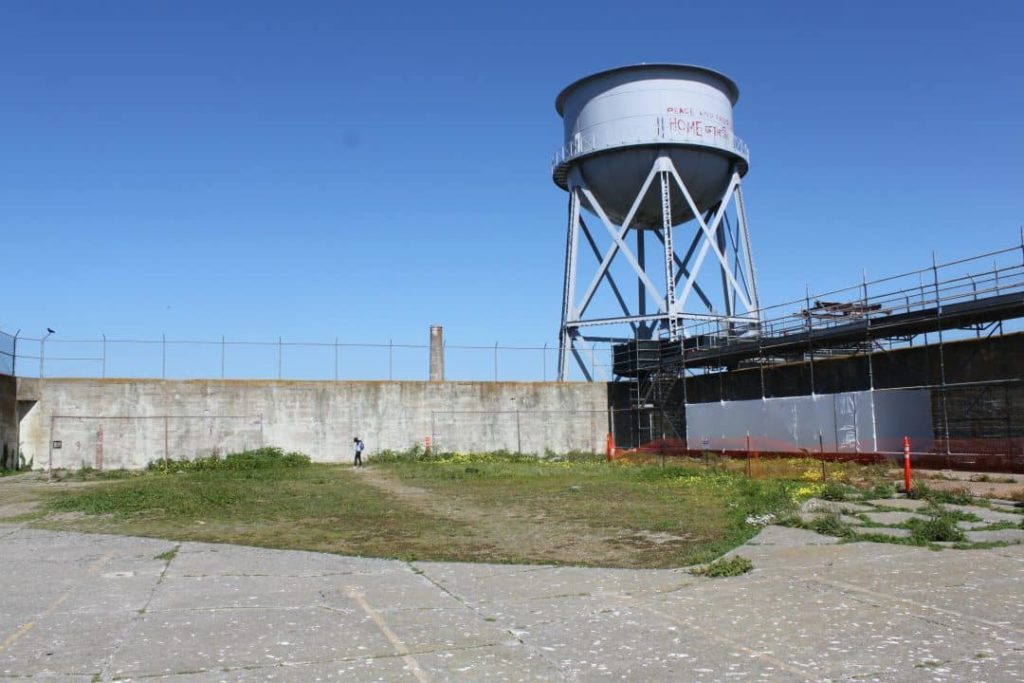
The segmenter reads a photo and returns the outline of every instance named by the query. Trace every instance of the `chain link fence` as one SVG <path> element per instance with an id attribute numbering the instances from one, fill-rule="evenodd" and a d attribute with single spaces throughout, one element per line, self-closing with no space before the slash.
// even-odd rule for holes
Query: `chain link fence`
<path id="1" fill-rule="evenodd" d="M 425 447 L 442 452 L 480 452 L 503 451 L 528 454 L 565 453 L 572 451 L 605 452 L 609 427 L 609 413 L 602 410 L 571 410 L 456 411 L 436 411 L 432 413 L 431 436 Z"/>
<path id="2" fill-rule="evenodd" d="M 0 374 L 15 375 L 15 362 L 17 351 L 17 336 L 0 331 Z"/>
<path id="3" fill-rule="evenodd" d="M 0 331 L 0 373 L 31 377 L 206 379 L 359 380 L 424 380 L 429 378 L 429 345 L 387 341 L 375 343 L 349 342 L 337 339 L 323 342 L 290 341 L 280 337 L 273 341 L 244 341 L 222 338 L 214 340 L 150 339 L 101 338 L 95 339 L 65 339 L 55 335 L 16 338 Z M 548 344 L 529 346 L 495 344 L 444 344 L 445 379 L 457 381 L 551 381 L 557 379 L 558 346 Z M 610 346 L 596 343 L 578 347 L 595 381 L 612 380 Z"/>

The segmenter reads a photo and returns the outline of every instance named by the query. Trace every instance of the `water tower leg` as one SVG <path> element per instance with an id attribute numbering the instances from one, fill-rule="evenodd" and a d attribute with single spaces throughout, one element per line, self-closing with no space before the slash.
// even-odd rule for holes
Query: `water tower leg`
<path id="1" fill-rule="evenodd" d="M 570 325 L 577 320 L 574 308 L 576 281 L 576 274 L 579 239 L 580 204 L 578 191 L 574 186 L 569 193 L 569 203 L 564 286 L 563 296 L 562 319 L 559 338 L 558 373 L 558 381 L 566 381 L 568 373 L 569 354 L 573 343 L 573 331 Z"/>
<path id="2" fill-rule="evenodd" d="M 636 236 L 637 254 L 637 260 L 641 270 L 646 271 L 646 230 L 634 230 Z M 637 278 L 637 290 L 638 294 L 637 303 L 637 313 L 641 318 L 647 315 L 647 296 L 642 279 Z M 638 325 L 635 335 L 636 339 L 649 339 L 653 336 L 646 322 L 641 321 Z"/>
<path id="3" fill-rule="evenodd" d="M 741 183 L 737 183 L 735 195 L 737 219 L 739 223 L 744 255 L 743 261 L 747 270 L 747 280 L 752 306 L 760 319 L 760 307 L 757 286 L 756 270 L 752 251 L 744 201 L 742 192 Z"/>
<path id="4" fill-rule="evenodd" d="M 720 264 L 723 299 L 726 315 L 730 317 L 734 315 L 734 290 L 730 285 L 729 274 L 730 268 L 728 262 Z M 728 254 L 727 234 L 728 228 L 727 217 L 722 206 L 723 216 L 723 224 L 720 225 L 715 235 L 718 249 L 721 254 Z M 709 217 L 714 215 L 716 209 L 708 212 Z"/>

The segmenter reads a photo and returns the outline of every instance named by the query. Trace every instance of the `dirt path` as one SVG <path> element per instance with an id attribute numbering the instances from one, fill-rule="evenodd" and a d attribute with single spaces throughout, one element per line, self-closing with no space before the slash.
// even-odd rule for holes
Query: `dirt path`
<path id="1" fill-rule="evenodd" d="M 87 487 L 97 482 L 70 482 L 56 480 L 48 483 L 45 472 L 34 471 L 4 477 L 0 477 L 0 520 L 8 520 L 32 513 L 37 510 L 45 498 L 58 491 Z"/>
<path id="2" fill-rule="evenodd" d="M 628 566 L 638 547 L 649 547 L 676 540 L 676 537 L 663 538 L 655 533 L 645 536 L 631 533 L 609 533 L 564 520 L 553 521 L 537 511 L 512 506 L 496 513 L 493 508 L 484 509 L 463 498 L 451 499 L 422 488 L 403 483 L 385 470 L 370 467 L 352 471 L 361 480 L 431 516 L 446 518 L 467 525 L 475 536 L 488 541 L 488 556 L 507 555 L 509 560 L 555 563 L 583 563 Z"/>

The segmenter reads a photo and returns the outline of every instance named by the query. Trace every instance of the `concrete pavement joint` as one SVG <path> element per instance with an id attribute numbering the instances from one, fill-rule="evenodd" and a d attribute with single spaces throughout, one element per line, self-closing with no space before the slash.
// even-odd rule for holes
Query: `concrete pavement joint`
<path id="1" fill-rule="evenodd" d="M 647 605 L 640 601 L 635 601 L 638 608 L 682 626 L 700 635 L 705 636 L 724 644 L 738 651 L 767 662 L 782 670 L 808 681 L 820 680 L 818 678 L 795 665 L 791 665 L 768 653 L 753 649 L 729 637 L 710 629 L 698 627 L 691 622 L 660 610 L 652 606 Z"/>
<path id="2" fill-rule="evenodd" d="M 34 628 L 39 621 L 53 613 L 62 603 L 68 599 L 74 590 L 74 586 L 68 588 L 59 596 L 41 613 L 21 626 L 12 634 L 0 643 L 0 652 L 4 651 L 11 645 Z M 87 567 L 86 571 L 87 575 L 94 575 L 113 555 L 115 551 L 111 550 L 106 553 Z"/>
<path id="3" fill-rule="evenodd" d="M 12 525 L 6 533 L 0 534 L 0 540 L 5 539 L 13 535 L 24 528 L 25 523 L 17 525 Z"/>
<path id="4" fill-rule="evenodd" d="M 100 671 L 101 680 L 109 680 L 109 669 L 112 662 L 125 643 L 128 634 L 132 632 L 138 622 L 145 618 L 145 614 L 154 598 L 158 589 L 163 582 L 169 568 L 183 544 L 179 543 L 174 546 L 172 555 L 165 562 L 164 567 L 150 591 L 145 603 L 130 620 L 118 638 L 109 656 Z"/>
<path id="5" fill-rule="evenodd" d="M 282 574 L 278 573 L 223 572 L 212 574 L 198 573 L 200 574 L 184 573 L 178 574 L 177 578 L 286 578 L 297 579 L 320 578 L 351 576 L 379 576 L 379 570 L 360 571 L 320 572 L 309 573 L 303 572 Z"/>
<path id="6" fill-rule="evenodd" d="M 503 631 L 516 642 L 532 653 L 560 671 L 566 679 L 571 681 L 574 677 L 571 672 L 567 672 L 563 664 L 557 661 L 540 648 L 526 642 L 512 629 L 504 628 Z M 480 618 L 487 620 L 478 609 L 451 591 L 428 574 L 411 563 L 408 563 L 415 573 L 421 576 L 435 587 L 455 600 L 471 613 Z M 552 568 L 549 566 L 530 568 L 534 571 Z M 503 576 L 526 573 L 527 572 L 513 572 Z"/>
<path id="7" fill-rule="evenodd" d="M 925 610 L 935 612 L 959 620 L 974 622 L 976 625 L 1010 631 L 1024 636 L 1024 629 L 1016 628 L 1008 623 L 991 621 L 952 610 L 942 608 L 924 604 L 902 597 L 879 592 L 847 583 L 838 581 L 812 578 L 810 581 L 846 592 L 858 593 L 875 598 L 883 605 L 897 602 L 920 611 Z M 917 615 L 912 615 L 930 622 L 948 626 L 952 624 Z"/>
<path id="8" fill-rule="evenodd" d="M 348 597 L 356 602 L 393 646 L 413 675 L 421 683 L 429 683 L 430 679 L 421 668 L 406 646 L 388 626 L 380 613 L 375 610 L 369 605 L 360 591 L 352 586 L 347 586 L 345 592 Z"/>
<path id="9" fill-rule="evenodd" d="M 358 662 L 374 662 L 382 660 L 404 660 L 404 656 L 396 652 L 382 654 L 347 657 L 338 657 L 311 659 L 301 659 L 263 664 L 253 664 L 237 666 L 226 666 L 208 667 L 171 672 L 145 673 L 119 677 L 112 680 L 130 680 L 161 679 L 207 673 L 229 673 L 243 671 L 259 671 L 307 666 L 317 666 Z M 410 650 L 412 654 L 424 655 L 469 652 L 498 646 L 500 643 L 486 643 L 471 646 Z M 69 675 L 89 675 L 89 672 L 60 672 Z M 25 677 L 16 675 L 12 678 L 21 679 Z M 0 681 L 8 677 L 0 674 Z"/>

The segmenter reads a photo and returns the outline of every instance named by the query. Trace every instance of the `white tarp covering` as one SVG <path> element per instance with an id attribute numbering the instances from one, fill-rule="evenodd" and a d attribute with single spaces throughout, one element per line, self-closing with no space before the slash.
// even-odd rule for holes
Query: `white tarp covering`
<path id="1" fill-rule="evenodd" d="M 899 452 L 904 435 L 911 437 L 915 450 L 930 446 L 932 439 L 930 391 L 924 389 L 866 391 L 740 401 L 693 404 L 686 405 L 687 443 L 689 449 L 745 450 L 749 436 L 751 448 L 761 451 L 788 452 L 817 451 L 821 448 L 830 453 Z"/>

